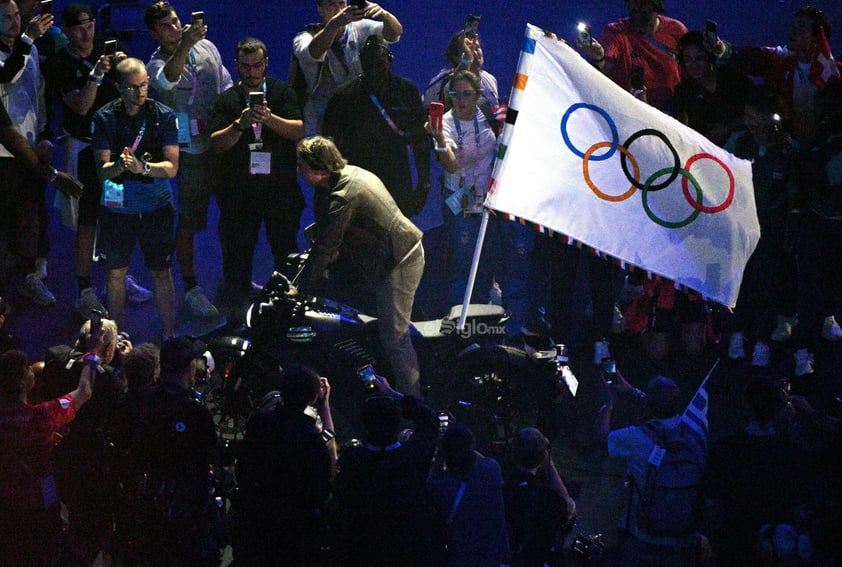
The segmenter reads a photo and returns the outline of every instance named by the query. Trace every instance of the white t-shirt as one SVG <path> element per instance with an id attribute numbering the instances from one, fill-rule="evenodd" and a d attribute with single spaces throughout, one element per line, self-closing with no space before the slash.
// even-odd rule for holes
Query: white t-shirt
<path id="1" fill-rule="evenodd" d="M 477 108 L 473 119 L 465 121 L 459 119 L 457 128 L 457 118 L 453 110 L 446 112 L 443 118 L 443 131 L 446 144 L 452 148 L 457 158 L 457 172 L 444 174 L 446 192 L 445 199 L 460 188 L 467 191 L 468 200 L 462 211 L 466 213 L 481 213 L 491 175 L 496 149 L 496 138 L 486 118 Z"/>

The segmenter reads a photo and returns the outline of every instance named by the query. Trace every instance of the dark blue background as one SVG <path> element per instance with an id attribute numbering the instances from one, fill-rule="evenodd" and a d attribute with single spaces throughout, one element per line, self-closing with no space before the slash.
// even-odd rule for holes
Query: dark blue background
<path id="1" fill-rule="evenodd" d="M 455 0 L 427 0 L 423 2 L 384 0 L 382 6 L 396 15 L 405 28 L 403 38 L 393 48 L 396 58 L 392 71 L 412 80 L 422 89 L 444 64 L 443 53 L 450 36 L 462 26 L 468 14 L 474 13 L 482 16 L 480 27 L 487 69 L 498 78 L 501 96 L 508 94 L 517 62 L 521 40 L 527 21 L 572 41 L 576 22 L 582 20 L 590 23 L 597 37 L 606 24 L 628 14 L 624 0 L 593 0 L 589 2 L 491 0 L 486 2 Z M 292 38 L 305 24 L 318 21 L 315 0 L 186 0 L 173 2 L 182 21 L 189 22 L 190 11 L 205 10 L 209 38 L 218 46 L 229 69 L 236 78 L 233 55 L 236 42 L 246 36 L 256 36 L 267 44 L 270 56 L 270 74 L 280 79 L 287 76 Z M 734 0 L 678 1 L 666 0 L 667 14 L 684 22 L 689 29 L 701 29 L 708 18 L 718 21 L 720 36 L 739 45 L 784 45 L 792 14 L 805 4 L 796 0 Z M 113 5 L 114 27 L 143 29 L 142 14 L 146 2 L 118 2 Z M 837 34 L 829 40 L 834 53 L 842 58 L 842 3 L 838 0 L 815 0 L 813 4 L 829 13 L 837 27 Z M 142 30 L 126 38 L 130 54 L 146 61 L 154 48 L 153 40 Z M 70 2 L 60 1 L 56 3 L 56 14 Z"/>

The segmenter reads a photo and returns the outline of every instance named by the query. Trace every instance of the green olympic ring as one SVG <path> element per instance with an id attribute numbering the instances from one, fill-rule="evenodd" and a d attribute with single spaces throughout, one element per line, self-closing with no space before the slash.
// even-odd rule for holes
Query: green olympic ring
<path id="1" fill-rule="evenodd" d="M 656 216 L 649 207 L 647 196 L 649 192 L 649 188 L 656 179 L 666 174 L 670 174 L 674 171 L 674 167 L 667 167 L 653 173 L 646 181 L 641 191 L 642 203 L 644 209 L 647 215 L 652 221 L 661 226 L 674 229 L 686 226 L 692 222 L 700 215 L 701 211 L 694 207 L 694 209 L 688 217 L 682 221 L 672 222 L 664 220 Z M 679 168 L 678 172 L 683 177 L 690 180 L 696 190 L 698 203 L 702 201 L 703 193 L 701 186 L 693 175 L 687 170 L 683 168 Z"/>

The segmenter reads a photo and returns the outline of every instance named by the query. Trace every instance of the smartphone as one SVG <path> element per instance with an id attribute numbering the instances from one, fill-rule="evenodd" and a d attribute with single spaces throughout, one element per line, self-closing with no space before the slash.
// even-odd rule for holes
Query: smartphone
<path id="1" fill-rule="evenodd" d="M 252 108 L 258 105 L 264 105 L 264 93 L 261 91 L 254 92 L 249 92 L 249 107 Z"/>
<path id="2" fill-rule="evenodd" d="M 636 91 L 642 90 L 645 88 L 644 73 L 644 67 L 634 63 L 631 67 L 629 78 L 631 88 Z"/>
<path id="3" fill-rule="evenodd" d="M 442 128 L 442 123 L 444 111 L 444 104 L 440 102 L 431 102 L 428 111 L 428 116 L 430 124 L 433 128 L 438 129 Z"/>
<path id="4" fill-rule="evenodd" d="M 367 390 L 372 391 L 376 388 L 375 381 L 375 374 L 372 365 L 368 364 L 357 370 L 357 374 L 362 381 L 366 389 Z"/>
<path id="5" fill-rule="evenodd" d="M 98 310 L 91 310 L 90 315 L 90 335 L 94 337 L 98 336 L 102 329 L 102 313 Z"/>
<path id="6" fill-rule="evenodd" d="M 103 54 L 106 56 L 113 56 L 116 54 L 117 44 L 117 40 L 106 40 L 104 43 L 104 50 Z"/>
<path id="7" fill-rule="evenodd" d="M 40 5 L 40 14 L 44 15 L 52 13 L 52 0 L 41 0 Z"/>
<path id="8" fill-rule="evenodd" d="M 192 12 L 191 17 L 191 25 L 195 27 L 203 27 L 205 20 L 205 14 L 202 10 L 197 12 Z"/>
<path id="9" fill-rule="evenodd" d="M 589 45 L 593 43 L 593 40 L 590 26 L 584 22 L 579 22 L 577 25 L 577 35 L 579 43 L 585 45 Z"/>
<path id="10" fill-rule="evenodd" d="M 473 39 L 476 37 L 478 30 L 478 26 L 482 16 L 476 15 L 469 15 L 466 22 L 464 29 L 464 36 L 469 39 Z"/>
<path id="11" fill-rule="evenodd" d="M 791 381 L 787 379 L 783 379 L 779 381 L 780 386 L 783 392 L 788 396 L 791 394 Z"/>
<path id="12" fill-rule="evenodd" d="M 719 40 L 718 31 L 718 27 L 716 22 L 712 20 L 707 20 L 705 24 L 704 36 L 705 40 L 709 45 L 713 46 L 717 45 Z"/>
<path id="13" fill-rule="evenodd" d="M 447 410 L 437 411 L 439 422 L 439 429 L 440 433 L 444 433 L 447 429 L 449 425 L 450 419 L 450 414 Z"/>
<path id="14" fill-rule="evenodd" d="M 603 358 L 601 364 L 602 371 L 604 380 L 608 384 L 612 384 L 616 381 L 617 373 L 616 364 L 613 358 Z"/>
<path id="15" fill-rule="evenodd" d="M 351 0 L 350 4 L 356 8 L 359 9 L 365 9 L 366 3 L 367 5 L 367 0 Z"/>

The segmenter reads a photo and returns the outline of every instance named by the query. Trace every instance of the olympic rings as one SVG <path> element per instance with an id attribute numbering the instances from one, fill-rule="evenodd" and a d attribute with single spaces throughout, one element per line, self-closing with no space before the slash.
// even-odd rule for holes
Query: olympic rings
<path id="1" fill-rule="evenodd" d="M 649 207 L 647 195 L 650 191 L 648 188 L 654 180 L 663 175 L 670 172 L 671 168 L 667 167 L 657 171 L 650 176 L 646 181 L 642 193 L 642 205 L 648 217 L 657 224 L 666 228 L 680 228 L 685 226 L 694 221 L 699 215 L 701 211 L 695 208 L 687 218 L 682 221 L 672 222 L 664 220 L 656 216 Z M 701 187 L 693 175 L 686 169 L 680 167 L 679 172 L 685 179 L 689 179 L 696 189 L 698 198 L 701 201 L 703 195 Z"/>
<path id="2" fill-rule="evenodd" d="M 586 155 L 573 145 L 569 137 L 567 130 L 567 123 L 573 112 L 580 108 L 589 109 L 601 115 L 605 120 L 611 130 L 612 136 L 612 140 L 610 144 L 610 149 L 605 153 L 601 155 L 591 157 L 595 161 L 601 161 L 609 159 L 615 152 L 619 144 L 619 134 L 615 123 L 608 113 L 604 110 L 594 105 L 586 103 L 575 103 L 568 108 L 562 118 L 560 128 L 565 143 L 572 153 L 581 158 Z"/>
<path id="3" fill-rule="evenodd" d="M 702 212 L 711 214 L 720 212 L 728 207 L 732 203 L 735 192 L 735 178 L 730 168 L 718 158 L 708 153 L 700 153 L 689 158 L 684 167 L 688 172 L 692 164 L 701 159 L 709 159 L 721 165 L 729 177 L 729 189 L 728 196 L 720 205 L 709 207 L 702 205 L 702 199 L 701 194 L 695 202 L 690 195 L 687 183 L 688 177 L 682 177 L 682 187 L 683 193 L 688 202 L 696 209 Z"/>
<path id="4" fill-rule="evenodd" d="M 674 159 L 674 164 L 670 175 L 665 181 L 650 188 L 647 190 L 654 191 L 658 191 L 663 189 L 670 185 L 677 177 L 679 173 L 680 163 L 680 159 L 678 153 L 675 148 L 666 136 L 658 130 L 650 129 L 643 129 L 631 135 L 623 145 L 628 149 L 632 142 L 645 135 L 651 135 L 657 137 L 663 141 L 672 154 Z M 643 189 L 643 185 L 630 177 L 626 163 L 626 154 L 621 154 L 621 165 L 624 173 L 629 181 L 639 189 Z"/>
<path id="5" fill-rule="evenodd" d="M 594 193 L 599 197 L 607 201 L 614 202 L 620 202 L 630 197 L 636 191 L 636 187 L 633 183 L 626 192 L 620 195 L 609 195 L 601 191 L 592 181 L 589 174 L 589 162 L 594 151 L 603 147 L 611 146 L 611 142 L 598 142 L 590 147 L 584 154 L 583 165 L 583 175 L 587 184 Z M 623 146 L 617 146 L 623 157 L 627 156 L 631 162 L 634 172 L 634 179 L 638 182 L 640 173 L 637 162 L 633 155 Z"/>
<path id="6" fill-rule="evenodd" d="M 621 146 L 619 142 L 619 133 L 616 123 L 607 111 L 593 104 L 581 102 L 570 105 L 564 113 L 559 127 L 565 144 L 572 153 L 583 160 L 582 168 L 584 181 L 597 197 L 610 202 L 619 202 L 628 199 L 637 188 L 642 190 L 642 205 L 648 217 L 658 225 L 668 228 L 681 228 L 696 220 L 701 213 L 712 214 L 723 211 L 732 205 L 735 194 L 735 177 L 729 166 L 720 159 L 709 153 L 698 153 L 690 157 L 682 168 L 679 154 L 675 147 L 665 134 L 652 128 L 645 128 L 633 133 Z M 590 110 L 600 115 L 611 130 L 611 141 L 596 142 L 584 153 L 574 146 L 568 133 L 568 125 L 570 118 L 575 111 L 581 109 Z M 712 206 L 704 206 L 703 201 L 703 191 L 699 182 L 690 172 L 692 165 L 701 159 L 710 159 L 720 165 L 728 175 L 729 183 L 728 195 L 722 203 Z M 655 136 L 663 142 L 673 157 L 673 165 L 661 169 L 650 175 L 644 183 L 640 182 L 640 168 L 636 159 L 629 149 L 632 143 L 645 135 Z M 649 206 L 648 193 L 659 191 L 671 185 L 681 175 L 682 194 L 694 210 L 687 218 L 675 222 L 662 219 L 656 216 Z M 618 149 L 620 153 L 622 171 L 631 184 L 628 190 L 619 195 L 610 195 L 599 189 L 590 177 L 589 161 L 603 161 L 612 157 Z M 691 196 L 688 181 L 693 184 L 696 191 L 696 199 Z M 598 155 L 593 152 L 603 148 L 608 148 L 605 153 Z M 654 181 L 666 175 L 666 179 L 658 184 Z M 630 160 L 633 172 L 629 171 L 628 161 Z"/>

